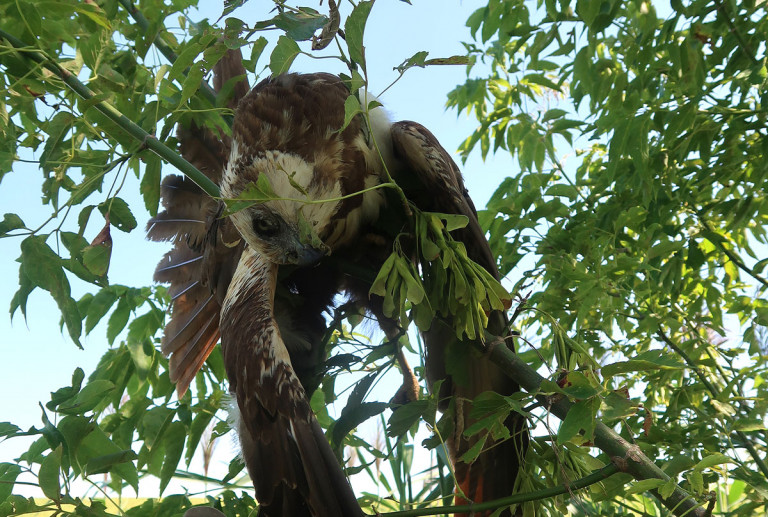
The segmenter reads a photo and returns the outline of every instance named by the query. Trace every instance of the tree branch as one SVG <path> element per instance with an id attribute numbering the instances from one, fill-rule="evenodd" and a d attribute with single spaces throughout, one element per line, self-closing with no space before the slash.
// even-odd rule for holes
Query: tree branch
<path id="1" fill-rule="evenodd" d="M 708 239 L 714 245 L 720 249 L 737 267 L 751 276 L 759 282 L 765 287 L 768 287 L 768 279 L 765 278 L 752 268 L 750 268 L 744 263 L 739 255 L 730 250 L 721 242 L 716 239 Z M 706 230 L 716 235 L 718 235 L 707 220 L 700 214 L 698 214 L 699 220 Z M 725 236 L 720 236 L 724 239 L 725 239 Z"/>
<path id="2" fill-rule="evenodd" d="M 136 22 L 139 27 L 146 33 L 150 27 L 150 23 L 133 3 L 129 0 L 117 0 L 126 10 Z M 160 35 L 157 35 L 153 41 L 153 43 L 163 56 L 172 64 L 175 62 L 178 56 L 175 52 L 165 41 Z M 205 97 L 212 105 L 216 106 L 216 93 L 204 79 L 201 83 L 200 90 Z M 189 69 L 185 69 L 183 73 L 186 75 Z"/>
<path id="3" fill-rule="evenodd" d="M 550 498 L 584 488 L 599 482 L 619 472 L 619 468 L 612 463 L 586 476 L 574 481 L 557 486 L 526 493 L 519 493 L 508 497 L 476 504 L 452 506 L 444 506 L 428 508 L 421 508 L 403 511 L 385 513 L 386 517 L 413 517 L 435 515 L 448 513 L 477 515 L 481 513 L 525 502 Z"/>
<path id="4" fill-rule="evenodd" d="M 103 101 L 93 103 L 93 107 L 117 124 L 143 146 L 151 150 L 191 179 L 204 191 L 212 197 L 216 198 L 220 197 L 219 187 L 191 164 L 174 151 L 162 143 L 109 104 Z M 0 29 L 0 39 L 4 39 L 24 57 L 41 65 L 62 79 L 68 87 L 83 99 L 92 100 L 95 96 L 94 92 L 81 82 L 67 70 L 60 67 L 56 61 L 48 57 L 38 50 L 25 44 L 14 36 Z"/>
<path id="5" fill-rule="evenodd" d="M 683 359 L 699 378 L 704 385 L 716 400 L 720 394 L 720 390 L 710 382 L 706 378 L 704 374 L 696 365 L 690 356 L 681 349 L 659 328 L 657 335 L 663 342 Z M 768 479 L 768 467 L 757 451 L 749 438 L 745 435 L 743 431 L 736 430 L 734 431 L 750 454 L 763 475 Z"/>
<path id="6" fill-rule="evenodd" d="M 637 480 L 648 479 L 660 479 L 668 482 L 671 478 L 642 453 L 638 447 L 630 443 L 606 425 L 598 421 L 595 427 L 594 442 L 597 447 L 607 454 L 621 471 L 630 474 Z M 525 363 L 500 340 L 490 345 L 490 358 L 501 370 L 528 392 L 537 392 L 545 379 Z M 692 496 L 677 485 L 672 494 L 665 499 L 654 489 L 652 494 L 675 515 L 684 516 L 706 517 L 706 511 Z M 563 421 L 573 404 L 563 397 L 553 403 L 544 394 L 536 397 L 545 400 L 552 413 Z"/>

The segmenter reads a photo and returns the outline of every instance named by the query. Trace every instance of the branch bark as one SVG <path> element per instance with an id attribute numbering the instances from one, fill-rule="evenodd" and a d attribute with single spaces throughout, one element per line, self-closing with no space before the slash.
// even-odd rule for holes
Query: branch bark
<path id="1" fill-rule="evenodd" d="M 637 480 L 650 479 L 660 479 L 668 482 L 671 478 L 642 453 L 638 447 L 628 442 L 605 424 L 598 422 L 595 428 L 594 437 L 594 444 L 610 457 L 618 469 L 631 475 Z M 524 389 L 529 392 L 536 392 L 545 379 L 525 363 L 500 340 L 490 345 L 490 357 L 503 371 L 517 382 Z M 706 509 L 691 495 L 678 486 L 669 497 L 664 498 L 655 490 L 651 492 L 667 508 L 677 516 L 687 516 L 706 517 Z M 545 403 L 554 415 L 563 420 L 573 404 L 564 398 L 553 402 L 547 397 L 542 395 L 537 397 Z"/>

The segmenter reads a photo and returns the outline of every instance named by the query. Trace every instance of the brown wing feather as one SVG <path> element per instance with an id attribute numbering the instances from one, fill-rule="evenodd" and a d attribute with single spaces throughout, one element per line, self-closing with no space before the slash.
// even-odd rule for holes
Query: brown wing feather
<path id="1" fill-rule="evenodd" d="M 466 215 L 469 220 L 468 226 L 454 233 L 466 246 L 469 257 L 482 266 L 498 279 L 499 276 L 495 260 L 488 245 L 485 235 L 479 224 L 475 207 L 464 185 L 462 177 L 457 165 L 431 132 L 419 123 L 408 121 L 402 121 L 392 124 L 391 131 L 395 156 L 406 164 L 405 171 L 413 176 L 408 178 L 396 178 L 399 184 L 402 179 L 407 190 L 406 194 L 421 210 Z"/>
<path id="2" fill-rule="evenodd" d="M 180 396 L 184 393 L 218 341 L 221 304 L 242 250 L 242 245 L 229 245 L 232 232 L 229 223 L 217 224 L 219 205 L 187 178 L 171 175 L 164 179 L 161 190 L 163 211 L 148 222 L 147 238 L 158 241 L 172 241 L 174 246 L 158 265 L 155 274 L 155 281 L 170 284 L 169 292 L 172 298 L 171 317 L 165 329 L 161 348 L 164 354 L 170 355 L 170 378 L 175 382 Z M 230 141 L 224 134 L 218 134 L 193 122 L 189 125 L 177 128 L 181 155 L 215 182 L 219 183 L 229 155 Z M 228 82 L 234 82 L 228 105 L 233 108 L 248 91 L 240 50 L 229 50 L 214 68 L 215 91 L 219 91 Z"/>
<path id="3" fill-rule="evenodd" d="M 527 444 L 527 430 L 525 420 L 516 414 L 512 414 L 505 423 L 513 438 L 502 443 L 495 444 L 489 439 L 486 445 L 489 449 L 483 453 L 470 466 L 457 460 L 479 440 L 479 434 L 469 439 L 462 432 L 475 422 L 470 418 L 471 406 L 466 403 L 487 390 L 508 395 L 519 392 L 519 386 L 505 375 L 485 357 L 474 357 L 468 364 L 468 383 L 461 384 L 447 375 L 445 364 L 446 349 L 457 344 L 456 334 L 448 323 L 435 321 L 430 331 L 424 333 L 427 376 L 431 383 L 444 378 L 442 396 L 450 396 L 454 403 L 453 411 L 456 416 L 454 435 L 449 439 L 457 480 L 468 499 L 477 501 L 498 499 L 513 493 L 515 482 Z M 423 126 L 414 122 L 404 121 L 392 125 L 392 138 L 395 156 L 402 162 L 403 166 L 396 179 L 410 199 L 422 210 L 466 215 L 469 220 L 468 226 L 453 233 L 456 238 L 464 243 L 469 257 L 499 280 L 499 275 L 495 259 L 477 219 L 476 211 L 465 187 L 458 167 L 434 136 Z M 498 336 L 506 331 L 506 315 L 499 310 L 489 314 L 488 332 Z M 459 343 L 468 347 L 470 343 Z"/>

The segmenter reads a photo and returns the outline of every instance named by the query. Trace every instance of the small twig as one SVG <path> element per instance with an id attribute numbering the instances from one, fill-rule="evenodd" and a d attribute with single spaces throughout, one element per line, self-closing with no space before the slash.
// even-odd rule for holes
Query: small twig
<path id="1" fill-rule="evenodd" d="M 720 394 L 720 390 L 709 381 L 688 354 L 680 348 L 659 328 L 656 335 L 670 348 L 682 358 L 699 378 L 704 385 L 711 394 L 714 399 L 717 399 Z M 759 454 L 750 440 L 743 431 L 735 430 L 734 432 L 748 451 L 757 466 L 766 478 L 768 478 L 768 466 Z"/>

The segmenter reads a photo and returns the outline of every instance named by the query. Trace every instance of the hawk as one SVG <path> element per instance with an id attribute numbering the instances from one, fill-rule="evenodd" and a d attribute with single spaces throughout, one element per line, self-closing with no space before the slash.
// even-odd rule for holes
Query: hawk
<path id="1" fill-rule="evenodd" d="M 244 458 L 264 516 L 362 516 L 353 492 L 308 403 L 322 376 L 327 322 L 323 315 L 341 292 L 365 308 L 377 319 L 388 337 L 398 334 L 398 322 L 384 316 L 381 298 L 369 295 L 372 278 L 350 272 L 349 263 L 376 272 L 392 250 L 394 235 L 408 226 L 403 204 L 387 199 L 386 189 L 375 189 L 391 174 L 412 204 L 422 210 L 466 215 L 471 223 L 453 234 L 465 244 L 469 257 L 499 279 L 496 265 L 457 166 L 426 127 L 407 121 L 391 123 L 382 108 L 372 110 L 368 121 L 358 114 L 346 126 L 344 105 L 351 92 L 339 77 L 323 73 L 282 75 L 265 79 L 248 92 L 238 52 L 231 52 L 214 69 L 217 90 L 226 80 L 235 82 L 233 106 L 237 105 L 230 139 L 193 124 L 179 133 L 182 154 L 220 186 L 223 199 L 234 199 L 266 178 L 272 191 L 269 199 L 223 217 L 222 205 L 207 196 L 187 178 L 169 175 L 162 184 L 163 211 L 148 223 L 149 239 L 173 241 L 174 246 L 157 267 L 155 280 L 170 283 L 173 313 L 164 333 L 162 351 L 170 357 L 170 375 L 182 394 L 220 339 L 231 391 L 239 409 L 238 429 Z M 520 389 L 484 356 L 470 362 L 461 382 L 446 373 L 444 350 L 458 338 L 448 323 L 436 320 L 424 336 L 429 383 L 443 378 L 441 393 L 454 399 L 455 432 L 447 439 L 460 489 L 469 501 L 489 500 L 511 494 L 528 438 L 524 420 L 515 414 L 505 422 L 513 438 L 496 444 L 489 436 L 485 451 L 470 465 L 458 459 L 479 440 L 461 433 L 472 424 L 470 402 L 478 394 L 491 390 L 509 396 Z M 505 316 L 497 311 L 489 316 L 489 332 L 499 336 L 505 331 Z"/>

